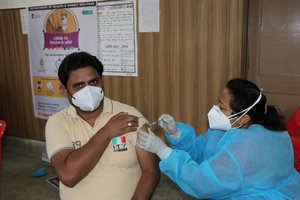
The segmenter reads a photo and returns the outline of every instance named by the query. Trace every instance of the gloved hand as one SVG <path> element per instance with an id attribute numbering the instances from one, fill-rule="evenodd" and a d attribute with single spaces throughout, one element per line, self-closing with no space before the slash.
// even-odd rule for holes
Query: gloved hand
<path id="1" fill-rule="evenodd" d="M 169 156 L 170 152 L 171 154 L 172 149 L 169 147 L 157 136 L 148 128 L 148 133 L 140 129 L 138 129 L 137 134 L 137 146 L 140 148 L 145 150 L 146 151 L 157 154 L 162 160 Z"/>
<path id="2" fill-rule="evenodd" d="M 180 130 L 176 127 L 176 123 L 174 119 L 171 115 L 167 114 L 163 114 L 159 117 L 158 122 L 159 126 L 163 128 L 165 132 L 167 132 L 169 136 L 174 137 L 179 137 L 181 133 L 180 134 Z"/>

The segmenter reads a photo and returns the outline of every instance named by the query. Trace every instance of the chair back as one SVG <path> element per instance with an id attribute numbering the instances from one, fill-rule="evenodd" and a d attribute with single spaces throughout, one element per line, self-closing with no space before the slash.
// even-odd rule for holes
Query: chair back
<path id="1" fill-rule="evenodd" d="M 0 168 L 1 170 L 2 162 L 2 137 L 5 131 L 6 126 L 6 122 L 4 120 L 0 120 Z"/>
<path id="2" fill-rule="evenodd" d="M 5 131 L 6 126 L 6 122 L 4 120 L 0 120 L 0 140 L 1 140 L 3 135 Z"/>
<path id="3" fill-rule="evenodd" d="M 286 128 L 291 138 L 292 144 L 293 144 L 294 156 L 294 164 L 296 169 L 300 172 L 300 108 L 298 108 L 288 121 L 286 125 Z"/>

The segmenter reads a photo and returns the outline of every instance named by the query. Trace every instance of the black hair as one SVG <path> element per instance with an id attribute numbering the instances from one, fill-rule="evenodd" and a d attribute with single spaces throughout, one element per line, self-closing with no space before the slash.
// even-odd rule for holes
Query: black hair
<path id="1" fill-rule="evenodd" d="M 69 76 L 71 71 L 87 67 L 92 67 L 97 70 L 97 71 L 100 76 L 101 79 L 103 71 L 103 66 L 101 62 L 94 56 L 86 52 L 75 52 L 66 56 L 60 65 L 58 71 L 58 76 L 60 80 L 61 83 L 66 87 Z"/>
<path id="2" fill-rule="evenodd" d="M 275 106 L 267 105 L 267 99 L 258 86 L 252 82 L 248 81 L 248 80 L 236 78 L 229 81 L 226 85 L 226 87 L 229 91 L 232 97 L 230 104 L 231 109 L 236 113 L 237 113 L 249 107 L 254 104 L 254 103 L 258 98 L 261 91 L 262 96 L 258 103 L 247 112 L 251 119 L 251 124 L 259 124 L 270 130 L 281 131 L 285 130 L 284 117 L 280 113 L 279 109 Z"/>

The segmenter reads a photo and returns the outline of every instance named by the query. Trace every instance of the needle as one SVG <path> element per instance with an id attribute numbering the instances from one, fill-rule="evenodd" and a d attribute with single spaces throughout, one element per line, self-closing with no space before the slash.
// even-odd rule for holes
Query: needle
<path id="1" fill-rule="evenodd" d="M 147 122 L 147 124 L 152 131 L 156 131 L 159 127 L 158 120 L 156 120 L 152 122 L 150 123 L 151 122 Z M 141 118 L 145 118 L 143 117 L 138 117 Z"/>
<path id="2" fill-rule="evenodd" d="M 156 121 L 151 122 L 153 123 L 148 123 L 148 125 L 152 131 L 156 131 L 159 127 L 157 119 Z"/>

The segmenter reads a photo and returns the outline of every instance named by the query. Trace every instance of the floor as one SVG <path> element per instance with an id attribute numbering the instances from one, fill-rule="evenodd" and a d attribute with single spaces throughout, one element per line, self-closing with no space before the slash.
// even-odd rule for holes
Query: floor
<path id="1" fill-rule="evenodd" d="M 50 164 L 41 160 L 43 151 L 45 153 L 45 143 L 38 141 L 26 139 L 22 139 L 10 136 L 4 136 L 2 139 L 3 156 L 2 165 L 0 169 L 0 199 L 3 200 L 59 200 L 59 195 L 58 190 L 48 183 L 47 179 L 54 177 L 55 175 L 51 168 Z M 180 190 L 177 185 L 172 182 L 168 177 L 162 175 L 161 180 L 153 196 L 152 200 L 193 200 L 194 198 L 190 197 Z M 43 177 L 31 177 L 32 173 L 41 168 L 45 168 L 47 172 Z"/>

